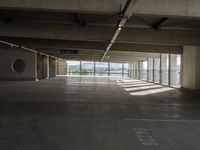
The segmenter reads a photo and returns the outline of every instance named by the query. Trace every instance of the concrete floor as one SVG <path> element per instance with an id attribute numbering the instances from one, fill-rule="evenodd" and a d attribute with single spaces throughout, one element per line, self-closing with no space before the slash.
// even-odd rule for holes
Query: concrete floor
<path id="1" fill-rule="evenodd" d="M 0 150 L 200 150 L 200 96 L 175 89 L 163 87 L 158 85 L 151 84 L 141 81 L 126 79 L 99 77 L 58 77 L 54 79 L 35 82 L 0 82 Z"/>

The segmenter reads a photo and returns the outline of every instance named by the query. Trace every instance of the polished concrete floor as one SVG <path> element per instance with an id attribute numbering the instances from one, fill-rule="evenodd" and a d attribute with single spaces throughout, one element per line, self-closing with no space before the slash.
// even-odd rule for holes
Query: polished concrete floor
<path id="1" fill-rule="evenodd" d="M 175 89 L 131 79 L 121 78 L 91 77 L 58 77 L 54 79 L 35 82 L 0 82 L 0 150 L 200 150 L 200 95 L 185 92 Z"/>

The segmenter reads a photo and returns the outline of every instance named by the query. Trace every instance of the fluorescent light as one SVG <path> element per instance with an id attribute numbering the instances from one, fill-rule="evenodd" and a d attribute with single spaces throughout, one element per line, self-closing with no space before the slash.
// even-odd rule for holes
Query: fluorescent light
<path id="1" fill-rule="evenodd" d="M 119 32 L 121 30 L 123 29 L 120 27 L 118 27 Z"/>

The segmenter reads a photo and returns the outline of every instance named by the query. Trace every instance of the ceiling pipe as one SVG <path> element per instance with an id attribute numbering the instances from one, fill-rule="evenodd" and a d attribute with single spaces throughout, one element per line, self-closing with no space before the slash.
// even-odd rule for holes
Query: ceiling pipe
<path id="1" fill-rule="evenodd" d="M 19 47 L 21 48 L 28 51 L 35 53 L 39 53 L 38 52 L 29 48 L 23 46 Z"/>
<path id="2" fill-rule="evenodd" d="M 17 45 L 12 43 L 0 40 L 0 43 L 8 45 L 12 47 L 21 47 Z"/>
<path id="3" fill-rule="evenodd" d="M 120 14 L 120 17 L 118 21 L 114 32 L 111 40 L 108 44 L 108 47 L 107 45 L 106 50 L 101 59 L 101 63 L 103 61 L 106 56 L 108 52 L 111 48 L 112 46 L 115 42 L 120 33 L 124 26 L 127 21 L 132 14 L 132 10 L 130 9 L 134 6 L 132 5 L 131 4 L 132 0 L 127 0 L 126 4 L 125 4 L 124 8 Z M 134 3 L 135 5 L 135 2 L 138 0 L 135 0 Z"/>
<path id="4" fill-rule="evenodd" d="M 37 53 L 41 54 L 42 55 L 48 56 L 53 58 L 57 58 L 57 57 L 50 55 L 40 52 L 37 51 L 26 47 L 15 44 L 11 43 L 6 41 L 0 40 L 0 43 L 8 45 L 12 47 L 20 48 L 30 52 Z"/>

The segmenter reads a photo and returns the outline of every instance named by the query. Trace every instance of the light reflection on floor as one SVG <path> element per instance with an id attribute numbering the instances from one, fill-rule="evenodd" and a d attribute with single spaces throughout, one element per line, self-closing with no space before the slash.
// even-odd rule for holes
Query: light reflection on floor
<path id="1" fill-rule="evenodd" d="M 128 91 L 130 95 L 143 96 L 153 94 L 162 93 L 160 92 L 165 92 L 169 91 L 174 90 L 174 88 L 168 87 L 162 85 L 151 83 L 149 83 L 145 81 L 136 80 L 132 79 L 133 80 L 129 79 L 125 79 L 123 80 L 117 80 L 117 84 L 123 88 L 124 88 L 124 90 Z"/>

